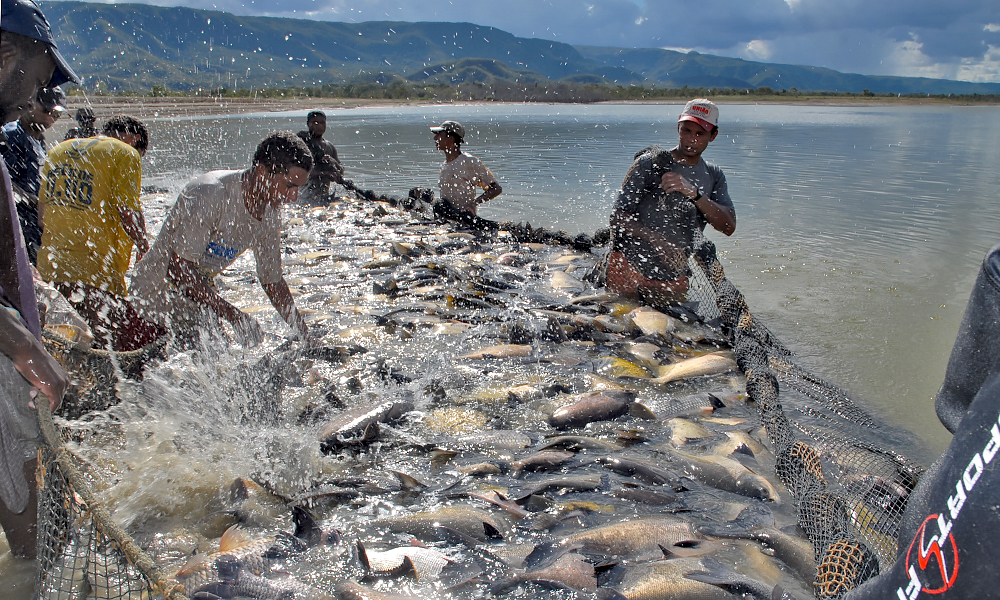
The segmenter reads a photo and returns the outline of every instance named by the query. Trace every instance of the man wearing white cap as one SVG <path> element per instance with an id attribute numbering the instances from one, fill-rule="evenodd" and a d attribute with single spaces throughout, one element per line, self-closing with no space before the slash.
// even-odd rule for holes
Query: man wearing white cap
<path id="1" fill-rule="evenodd" d="M 688 288 L 687 258 L 700 246 L 707 223 L 728 236 L 735 231 L 736 219 L 732 201 L 729 196 L 725 176 L 719 167 L 702 159 L 702 154 L 718 134 L 718 107 L 708 99 L 696 99 L 687 103 L 678 120 L 679 144 L 669 151 L 656 146 L 647 147 L 638 153 L 625 179 L 611 216 L 612 247 L 607 264 L 607 286 L 623 296 L 641 299 L 652 304 L 666 304 L 683 301 Z"/>
<path id="2" fill-rule="evenodd" d="M 440 167 L 439 184 L 442 199 L 447 201 L 454 209 L 476 216 L 478 205 L 493 199 L 502 193 L 502 189 L 493 173 L 477 158 L 461 150 L 461 146 L 464 141 L 465 131 L 464 127 L 456 121 L 448 120 L 429 129 L 434 133 L 435 146 L 444 153 L 446 160 Z"/>

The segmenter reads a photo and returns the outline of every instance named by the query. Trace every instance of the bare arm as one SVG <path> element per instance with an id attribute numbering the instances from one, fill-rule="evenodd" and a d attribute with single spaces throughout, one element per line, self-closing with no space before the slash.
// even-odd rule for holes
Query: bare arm
<path id="1" fill-rule="evenodd" d="M 635 214 L 616 208 L 612 213 L 609 224 L 612 232 L 615 236 L 622 236 L 642 241 L 649 247 L 667 264 L 675 264 L 678 248 L 664 236 L 650 227 L 643 225 Z"/>
<path id="2" fill-rule="evenodd" d="M 137 254 L 136 259 L 137 261 L 141 259 L 149 249 L 149 244 L 146 235 L 144 216 L 142 212 L 119 207 L 119 213 L 123 229 L 135 245 Z"/>
<path id="3" fill-rule="evenodd" d="M 736 221 L 735 211 L 731 208 L 717 203 L 706 196 L 699 197 L 699 190 L 687 179 L 678 173 L 674 172 L 668 172 L 663 174 L 660 186 L 666 193 L 678 192 L 694 202 L 699 211 L 704 215 L 706 220 L 712 227 L 728 236 L 732 235 L 735 231 Z"/>
<path id="4" fill-rule="evenodd" d="M 475 199 L 475 204 L 479 205 L 488 201 L 498 196 L 502 193 L 502 188 L 498 182 L 494 181 L 488 186 L 482 194 Z"/>
<path id="5" fill-rule="evenodd" d="M 175 253 L 171 253 L 171 260 L 167 271 L 167 275 L 171 282 L 189 298 L 195 302 L 208 307 L 219 316 L 229 322 L 235 324 L 248 317 L 235 306 L 223 298 L 209 283 L 204 276 L 191 261 L 181 258 Z"/>
<path id="6" fill-rule="evenodd" d="M 61 402 L 69 382 L 69 377 L 57 361 L 46 352 L 43 346 L 24 326 L 13 312 L 4 308 L 0 308 L 0 351 L 10 358 L 18 372 L 39 392 L 45 395 L 49 400 L 50 410 L 55 411 Z"/>
<path id="7" fill-rule="evenodd" d="M 262 287 L 280 316 L 284 319 L 289 326 L 299 334 L 302 339 L 308 338 L 309 331 L 306 322 L 295 306 L 294 299 L 284 278 L 275 283 L 262 284 Z"/>

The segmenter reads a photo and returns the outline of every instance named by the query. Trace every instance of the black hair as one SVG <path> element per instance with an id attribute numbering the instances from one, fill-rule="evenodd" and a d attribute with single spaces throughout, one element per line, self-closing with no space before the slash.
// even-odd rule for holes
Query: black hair
<path id="1" fill-rule="evenodd" d="M 457 149 L 461 151 L 461 147 L 464 142 L 462 138 L 455 133 L 451 132 L 445 132 L 452 137 L 455 142 Z"/>
<path id="2" fill-rule="evenodd" d="M 315 110 L 308 113 L 306 118 L 307 122 L 314 117 L 322 117 L 326 121 L 326 115 L 323 111 Z"/>
<path id="3" fill-rule="evenodd" d="M 313 157 L 307 145 L 294 133 L 290 131 L 275 131 L 268 134 L 258 145 L 252 159 L 252 165 L 262 164 L 272 173 L 287 173 L 291 167 L 299 167 L 309 172 L 313 165 Z"/>
<path id="4" fill-rule="evenodd" d="M 148 131 L 144 123 L 130 116 L 124 115 L 117 115 L 112 117 L 106 122 L 102 128 L 103 135 L 112 136 L 116 133 L 137 135 L 139 137 L 133 145 L 140 153 L 144 153 L 148 148 L 149 140 Z"/>

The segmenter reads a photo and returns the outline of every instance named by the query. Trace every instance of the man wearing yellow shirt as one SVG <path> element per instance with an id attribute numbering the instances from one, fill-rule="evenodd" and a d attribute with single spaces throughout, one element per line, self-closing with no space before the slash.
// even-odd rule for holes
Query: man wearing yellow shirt
<path id="1" fill-rule="evenodd" d="M 116 115 L 105 124 L 102 136 L 65 141 L 49 152 L 41 174 L 39 222 L 43 230 L 41 248 L 38 254 L 38 271 L 44 279 L 51 281 L 90 325 L 98 345 L 118 351 L 136 350 L 155 340 L 166 331 L 142 319 L 125 298 L 127 292 L 125 280 L 134 245 L 139 259 L 149 248 L 139 196 L 141 173 L 140 161 L 148 146 L 148 133 L 143 123 L 131 117 Z"/>

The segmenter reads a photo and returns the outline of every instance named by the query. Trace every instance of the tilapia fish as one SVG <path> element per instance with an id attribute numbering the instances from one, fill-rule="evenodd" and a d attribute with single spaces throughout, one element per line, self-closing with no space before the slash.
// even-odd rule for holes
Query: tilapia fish
<path id="1" fill-rule="evenodd" d="M 705 571 L 706 567 L 696 558 L 677 558 L 675 559 L 634 565 L 627 568 L 620 583 L 616 587 L 628 600 L 734 600 L 743 596 L 736 596 L 716 586 L 687 578 L 686 573 Z"/>
<path id="2" fill-rule="evenodd" d="M 661 558 L 663 554 L 661 547 L 671 549 L 680 544 L 689 548 L 696 548 L 704 537 L 698 534 L 690 521 L 678 517 L 666 516 L 640 518 L 611 524 L 568 535 L 562 543 L 572 547 L 579 547 L 582 552 L 608 555 L 620 558 L 643 559 Z"/>

